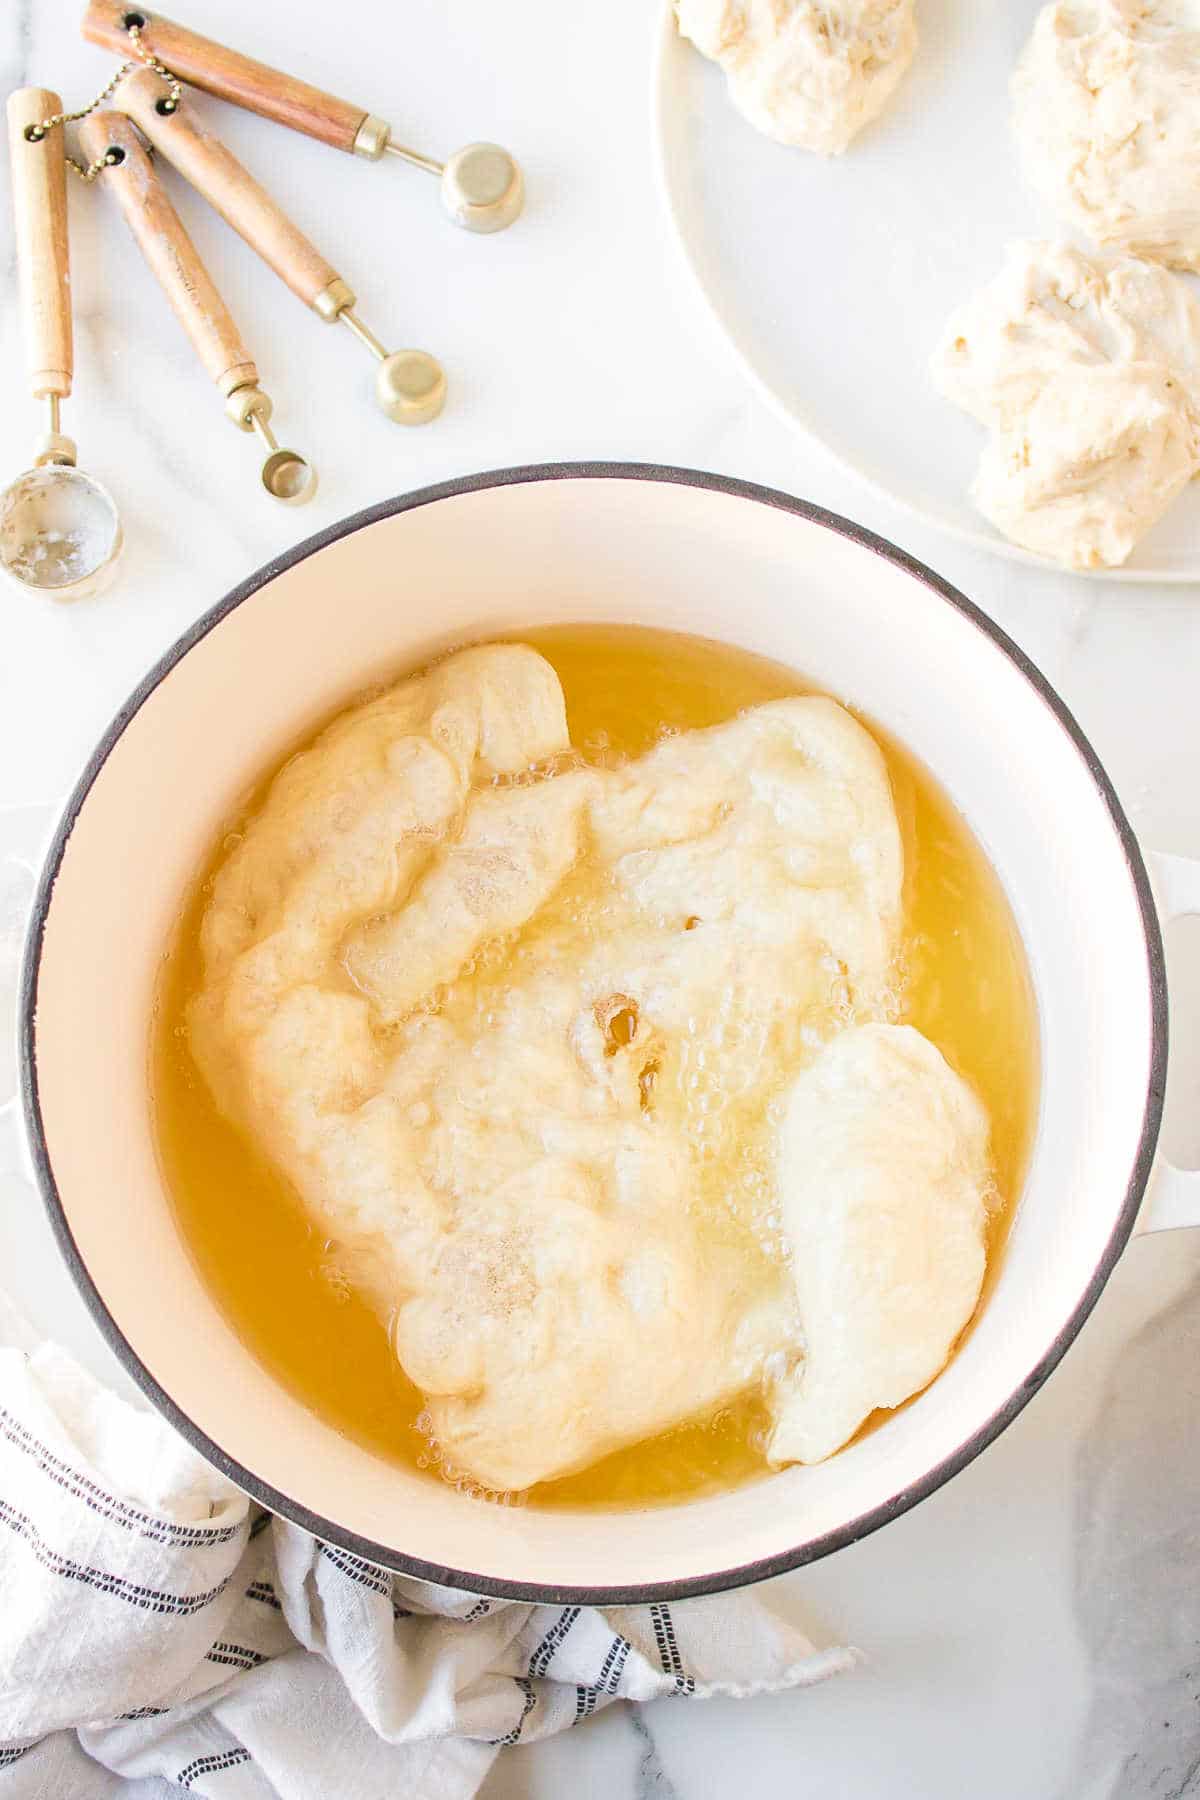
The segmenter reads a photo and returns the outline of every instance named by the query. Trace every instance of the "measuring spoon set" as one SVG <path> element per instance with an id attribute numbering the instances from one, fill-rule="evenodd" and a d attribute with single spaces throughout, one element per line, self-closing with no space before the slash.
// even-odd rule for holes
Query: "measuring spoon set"
<path id="1" fill-rule="evenodd" d="M 80 176 L 109 190 L 236 426 L 257 437 L 264 453 L 259 479 L 267 495 L 286 504 L 303 503 L 316 489 L 316 470 L 298 451 L 280 447 L 271 430 L 272 401 L 259 384 L 257 366 L 154 167 L 154 151 L 175 167 L 309 309 L 326 322 L 343 324 L 376 359 L 374 396 L 387 417 L 401 424 L 426 424 L 442 410 L 447 385 L 440 363 L 423 349 L 388 350 L 358 316 L 353 289 L 257 180 L 198 116 L 184 82 L 346 152 L 376 162 L 388 152 L 438 178 L 443 206 L 453 222 L 472 232 L 497 232 L 515 221 L 523 204 L 522 171 L 508 152 L 491 143 L 468 144 L 443 164 L 393 140 L 389 123 L 362 108 L 246 57 L 163 17 L 103 0 L 91 0 L 82 22 L 85 37 L 128 58 L 95 102 L 76 113 L 64 113 L 58 95 L 35 86 L 14 92 L 7 105 L 17 251 L 30 393 L 47 404 L 47 430 L 35 449 L 34 466 L 0 493 L 0 567 L 22 586 L 61 599 L 83 598 L 107 585 L 123 538 L 115 506 L 102 486 L 76 466 L 76 446 L 61 430 L 61 402 L 71 394 L 73 370 L 66 180 L 68 162 Z M 85 166 L 68 156 L 63 139 L 65 124 L 78 118 Z"/>

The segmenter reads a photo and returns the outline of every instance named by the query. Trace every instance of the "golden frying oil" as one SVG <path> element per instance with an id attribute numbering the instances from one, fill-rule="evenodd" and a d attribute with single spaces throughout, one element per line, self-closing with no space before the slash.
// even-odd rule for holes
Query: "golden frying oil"
<path id="1" fill-rule="evenodd" d="M 377 1316 L 330 1269 L 320 1233 L 309 1226 L 295 1192 L 245 1137 L 218 1113 L 191 1058 L 185 1020 L 187 1002 L 201 984 L 199 924 L 226 839 L 262 801 L 264 780 L 238 818 L 230 819 L 183 912 L 164 971 L 154 1025 L 151 1070 L 160 1157 L 186 1242 L 211 1293 L 252 1353 L 299 1398 L 348 1437 L 404 1465 L 443 1473 L 419 1424 L 422 1397 L 401 1373 Z M 1022 1181 L 1035 1119 L 1037 1076 L 1036 1014 L 1019 936 L 997 878 L 960 817 L 921 764 L 876 730 L 888 763 L 907 858 L 903 1017 L 927 1035 L 979 1093 L 990 1113 L 998 1204 L 991 1220 L 990 1282 Z M 549 659 L 563 683 L 572 742 L 593 760 L 639 755 L 666 730 L 708 727 L 762 701 L 812 690 L 792 669 L 707 640 L 630 627 L 562 626 L 520 635 Z M 582 1472 L 504 1499 L 553 1507 L 645 1506 L 722 1490 L 764 1475 L 762 1404 L 747 1399 L 712 1418 L 617 1453 Z"/>

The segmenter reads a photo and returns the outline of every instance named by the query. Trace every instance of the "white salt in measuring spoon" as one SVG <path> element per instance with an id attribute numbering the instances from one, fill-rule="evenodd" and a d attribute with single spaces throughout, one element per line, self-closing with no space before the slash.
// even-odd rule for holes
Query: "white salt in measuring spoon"
<path id="1" fill-rule="evenodd" d="M 0 492 L 0 566 L 21 588 L 61 600 L 81 599 L 99 592 L 110 579 L 122 545 L 122 531 L 114 502 L 99 482 L 75 467 L 76 446 L 60 429 L 60 402 L 72 393 L 73 347 L 67 220 L 66 166 L 61 123 L 45 129 L 43 121 L 62 112 L 61 98 L 47 89 L 31 87 L 13 92 L 7 106 L 17 251 L 30 393 L 47 404 L 49 429 L 38 445 L 33 468 Z"/>
<path id="2" fill-rule="evenodd" d="M 272 498 L 287 505 L 307 501 L 316 489 L 316 471 L 298 451 L 279 447 L 270 429 L 272 402 L 258 385 L 258 371 L 223 300 L 152 164 L 131 120 L 116 111 L 92 112 L 81 125 L 81 142 L 102 187 L 108 188 L 118 201 L 130 230 L 189 338 L 201 362 L 225 400 L 226 413 L 239 430 L 256 433 L 266 453 L 260 472 L 261 485 Z"/>

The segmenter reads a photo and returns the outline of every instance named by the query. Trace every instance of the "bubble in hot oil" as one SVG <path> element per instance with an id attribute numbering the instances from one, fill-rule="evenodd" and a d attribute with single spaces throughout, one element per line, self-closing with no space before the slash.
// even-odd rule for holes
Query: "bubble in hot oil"
<path id="1" fill-rule="evenodd" d="M 327 1260 L 320 1265 L 320 1274 L 333 1299 L 340 1305 L 348 1303 L 352 1296 L 352 1285 L 344 1268 L 335 1260 Z"/>

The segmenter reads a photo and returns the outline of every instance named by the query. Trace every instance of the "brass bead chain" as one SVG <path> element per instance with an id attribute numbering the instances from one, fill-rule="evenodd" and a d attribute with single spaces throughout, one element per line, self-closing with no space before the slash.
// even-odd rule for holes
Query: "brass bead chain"
<path id="1" fill-rule="evenodd" d="M 169 83 L 169 94 L 161 103 L 161 111 L 172 112 L 177 109 L 181 99 L 182 85 L 178 77 L 166 68 L 141 41 L 142 25 L 132 24 L 126 27 L 134 53 L 134 58 L 123 63 L 102 90 L 86 105 L 78 110 L 58 113 L 26 127 L 24 135 L 29 142 L 41 142 L 53 128 L 83 119 L 110 97 L 124 76 L 140 63 L 154 70 Z M 119 160 L 111 150 L 107 150 L 86 167 L 64 151 L 66 163 L 85 183 L 91 183 L 104 168 Z"/>

